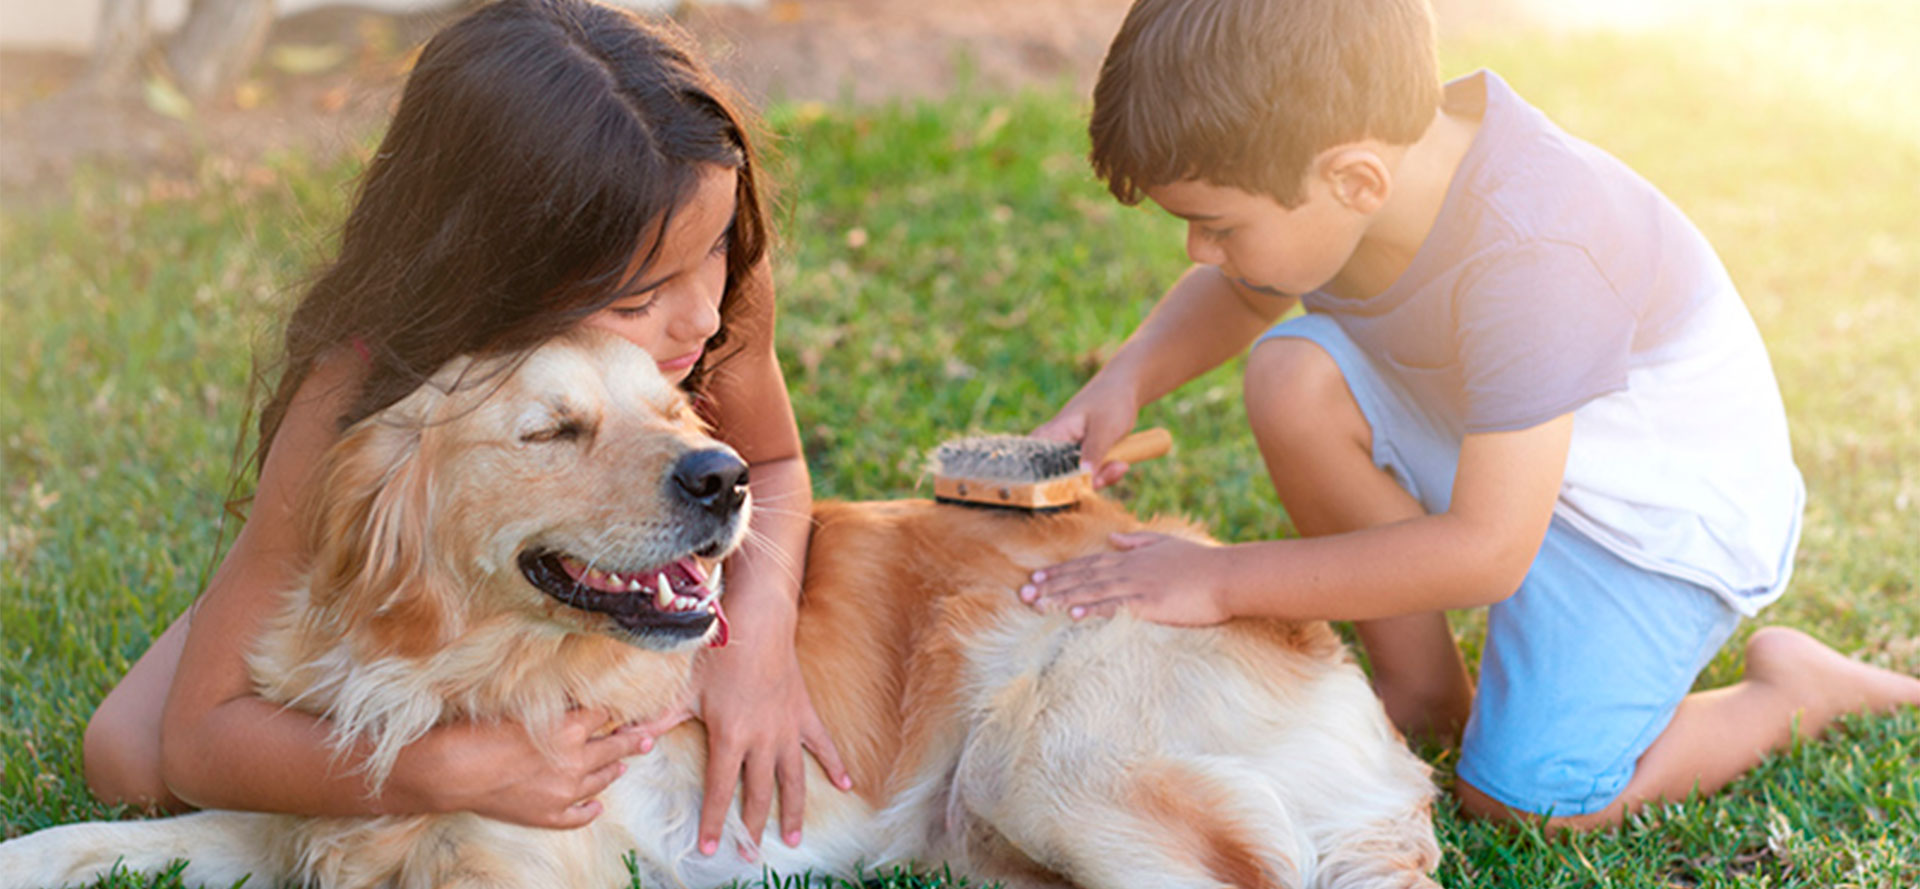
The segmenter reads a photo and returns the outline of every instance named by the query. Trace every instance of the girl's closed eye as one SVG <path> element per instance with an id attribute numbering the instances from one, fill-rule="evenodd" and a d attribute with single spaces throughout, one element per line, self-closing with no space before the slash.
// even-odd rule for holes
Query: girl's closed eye
<path id="1" fill-rule="evenodd" d="M 1232 228 L 1220 228 L 1202 227 L 1201 232 L 1204 237 L 1213 242 L 1218 242 L 1226 240 L 1235 230 Z"/>
<path id="2" fill-rule="evenodd" d="M 726 255 L 731 250 L 734 234 L 734 224 L 731 220 L 727 227 L 715 242 L 710 249 L 709 257 Z"/>
<path id="3" fill-rule="evenodd" d="M 647 315 L 656 301 L 656 297 L 650 293 L 634 298 L 640 301 L 631 303 L 611 306 L 611 311 L 616 315 L 622 318 L 639 318 Z"/>

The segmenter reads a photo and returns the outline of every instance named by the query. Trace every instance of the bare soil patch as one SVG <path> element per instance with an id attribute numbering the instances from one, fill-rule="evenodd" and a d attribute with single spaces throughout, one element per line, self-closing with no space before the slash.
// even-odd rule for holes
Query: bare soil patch
<path id="1" fill-rule="evenodd" d="M 0 201 L 58 198 L 81 165 L 105 167 L 136 177 L 183 177 L 210 156 L 245 165 L 276 149 L 299 148 L 324 160 L 359 144 L 389 116 L 414 48 L 459 10 L 397 16 L 350 7 L 330 7 L 277 21 L 256 72 L 229 95 L 181 114 L 162 96 L 138 88 L 122 95 L 91 95 L 75 87 L 86 59 L 70 53 L 0 51 Z M 698 38 L 721 73 L 758 105 L 780 100 L 872 102 L 943 94 L 965 81 L 987 90 L 1060 82 L 1086 88 L 1128 4 L 1127 0 L 776 0 L 759 9 L 685 4 L 674 17 Z"/>

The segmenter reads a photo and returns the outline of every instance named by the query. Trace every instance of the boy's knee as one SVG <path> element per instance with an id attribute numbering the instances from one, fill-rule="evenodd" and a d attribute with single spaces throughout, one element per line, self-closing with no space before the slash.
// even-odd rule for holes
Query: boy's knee
<path id="1" fill-rule="evenodd" d="M 1475 819 L 1498 822 L 1525 821 L 1552 830 L 1582 830 L 1619 823 L 1624 811 L 1624 801 L 1636 796 L 1631 770 L 1624 775 L 1612 770 L 1601 773 L 1577 757 L 1564 756 L 1558 751 L 1543 753 L 1512 747 L 1489 751 L 1485 737 L 1476 738 L 1471 731 L 1464 740 L 1452 792 L 1464 814 Z"/>
<path id="2" fill-rule="evenodd" d="M 1337 363 L 1324 348 L 1308 340 L 1289 337 L 1276 337 L 1262 342 L 1253 349 L 1246 363 L 1243 392 L 1248 419 L 1256 437 L 1263 443 L 1292 443 L 1334 435 L 1366 441 L 1367 425 Z"/>
<path id="3" fill-rule="evenodd" d="M 1536 823 L 1549 832 L 1566 830 L 1583 831 L 1618 824 L 1622 819 L 1622 810 L 1617 801 L 1589 814 L 1562 816 L 1531 812 L 1508 805 L 1465 780 L 1457 780 L 1452 788 L 1452 793 L 1462 813 L 1472 819 L 1491 822 L 1508 822 L 1521 821 Z"/>
<path id="4" fill-rule="evenodd" d="M 1477 820 L 1490 821 L 1509 820 L 1527 815 L 1508 806 L 1464 779 L 1456 779 L 1451 789 L 1454 797 L 1462 813 Z"/>

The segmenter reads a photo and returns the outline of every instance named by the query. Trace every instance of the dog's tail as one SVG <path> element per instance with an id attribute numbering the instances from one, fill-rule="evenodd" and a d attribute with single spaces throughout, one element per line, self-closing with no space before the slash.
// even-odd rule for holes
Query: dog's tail
<path id="1" fill-rule="evenodd" d="M 273 886 L 288 878 L 283 839 L 292 832 L 279 828 L 284 816 L 216 810 L 167 819 L 81 823 L 50 828 L 0 844 L 0 889 L 36 889 L 89 883 L 116 870 L 139 873 L 165 870 L 184 860 L 187 864 L 181 875 L 185 885 L 233 885 L 248 876 L 247 885 Z"/>

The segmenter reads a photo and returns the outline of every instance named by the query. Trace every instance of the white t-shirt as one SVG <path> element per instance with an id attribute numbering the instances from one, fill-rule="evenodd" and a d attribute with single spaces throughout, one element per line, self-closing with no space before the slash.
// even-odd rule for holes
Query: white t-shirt
<path id="1" fill-rule="evenodd" d="M 1785 591 L 1798 538 L 1806 490 L 1792 458 L 1783 405 L 1759 332 L 1712 247 L 1670 200 L 1615 158 L 1559 129 L 1491 72 L 1482 71 L 1447 85 L 1448 110 L 1482 120 L 1474 143 L 1457 171 L 1432 232 L 1404 274 L 1384 293 L 1356 301 L 1316 291 L 1303 299 L 1309 310 L 1334 316 L 1350 337 L 1463 434 L 1524 429 L 1571 411 L 1572 441 L 1556 515 L 1628 562 L 1700 584 L 1749 616 Z"/>

